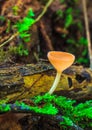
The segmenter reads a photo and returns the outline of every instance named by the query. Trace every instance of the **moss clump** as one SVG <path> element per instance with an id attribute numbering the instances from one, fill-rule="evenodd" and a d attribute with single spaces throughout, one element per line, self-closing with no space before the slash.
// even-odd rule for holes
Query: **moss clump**
<path id="1" fill-rule="evenodd" d="M 16 111 L 28 111 L 32 112 L 32 111 L 36 113 L 43 114 L 53 115 L 54 116 L 59 114 L 59 116 L 60 114 L 62 119 L 63 117 L 63 121 L 59 123 L 63 126 L 62 127 L 72 126 L 76 125 L 76 124 L 82 128 L 86 128 L 88 127 L 92 128 L 92 100 L 88 101 L 84 102 L 86 103 L 81 103 L 77 104 L 75 100 L 72 100 L 68 98 L 61 96 L 54 95 L 50 95 L 47 93 L 43 95 L 39 95 L 32 98 L 29 100 L 33 102 L 33 104 L 32 106 L 24 103 L 25 102 L 21 102 L 17 101 L 13 104 L 6 104 L 2 102 L 2 104 L 0 106 L 0 112 L 13 111 L 11 110 Z"/>

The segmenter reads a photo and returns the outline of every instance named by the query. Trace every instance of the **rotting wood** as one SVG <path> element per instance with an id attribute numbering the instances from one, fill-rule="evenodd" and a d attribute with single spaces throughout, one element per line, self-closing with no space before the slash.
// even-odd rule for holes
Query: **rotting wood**
<path id="1" fill-rule="evenodd" d="M 20 65 L 8 67 L 9 68 L 5 70 L 5 68 L 0 68 L 0 74 L 2 82 L 0 92 L 0 99 L 4 99 L 8 98 L 10 102 L 11 101 L 19 100 L 29 98 L 39 94 L 48 92 L 54 80 L 56 72 L 55 71 L 51 65 L 44 63 L 40 63 L 33 65 L 35 64 L 24 65 L 20 66 Z M 58 95 L 61 95 L 69 97 L 73 99 L 81 100 L 81 99 L 85 100 L 88 99 L 92 99 L 92 72 L 91 70 L 87 68 L 83 68 L 82 66 L 73 66 L 71 67 L 62 73 L 61 79 L 55 93 L 58 93 Z M 14 71 L 14 68 L 17 68 L 16 71 Z M 9 86 L 10 84 L 10 88 Z M 6 71 L 7 70 L 9 71 Z"/>

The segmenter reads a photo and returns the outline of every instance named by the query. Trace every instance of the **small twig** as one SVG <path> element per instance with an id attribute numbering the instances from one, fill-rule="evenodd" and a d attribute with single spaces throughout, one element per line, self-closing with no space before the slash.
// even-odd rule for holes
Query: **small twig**
<path id="1" fill-rule="evenodd" d="M 86 32 L 88 43 L 88 49 L 90 62 L 90 67 L 92 70 L 92 50 L 91 41 L 89 28 L 89 24 L 87 14 L 87 9 L 86 4 L 87 6 L 86 1 L 87 0 L 82 0 L 83 10 L 85 23 Z"/>
<path id="2" fill-rule="evenodd" d="M 37 17 L 35 22 L 38 22 L 43 16 L 46 12 L 48 8 L 54 0 L 49 0 L 45 7 L 44 8 L 41 14 Z"/>
<path id="3" fill-rule="evenodd" d="M 17 36 L 20 34 L 18 32 L 13 35 L 7 40 L 0 45 L 0 48 L 5 45 L 12 40 Z"/>

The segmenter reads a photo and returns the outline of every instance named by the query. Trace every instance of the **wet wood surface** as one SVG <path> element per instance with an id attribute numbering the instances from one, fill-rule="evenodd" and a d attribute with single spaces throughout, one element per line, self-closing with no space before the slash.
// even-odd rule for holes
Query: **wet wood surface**
<path id="1" fill-rule="evenodd" d="M 31 64 L 25 65 L 19 66 L 21 65 L 6 67 L 1 67 L 0 70 L 0 99 L 4 99 L 8 98 L 10 102 L 12 101 L 19 100 L 32 97 L 36 95 L 48 92 L 50 88 L 53 83 L 55 78 L 56 72 L 52 66 L 49 64 L 39 63 L 37 64 Z M 81 66 L 73 66 L 71 67 L 62 73 L 60 81 L 56 90 L 54 93 L 65 96 L 75 99 L 80 100 L 84 100 L 92 99 L 92 71 L 88 68 L 84 68 Z"/>

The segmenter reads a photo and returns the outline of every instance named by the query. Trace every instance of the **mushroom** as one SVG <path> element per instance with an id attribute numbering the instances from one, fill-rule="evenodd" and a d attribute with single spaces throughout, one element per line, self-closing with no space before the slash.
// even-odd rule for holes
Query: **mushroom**
<path id="1" fill-rule="evenodd" d="M 57 74 L 53 84 L 49 92 L 47 93 L 52 94 L 53 93 L 57 86 L 59 82 L 61 75 L 62 72 L 66 69 L 72 65 L 75 59 L 75 56 L 70 53 L 58 51 L 52 51 L 48 52 L 47 56 L 50 62 L 54 67 L 57 71 Z"/>

